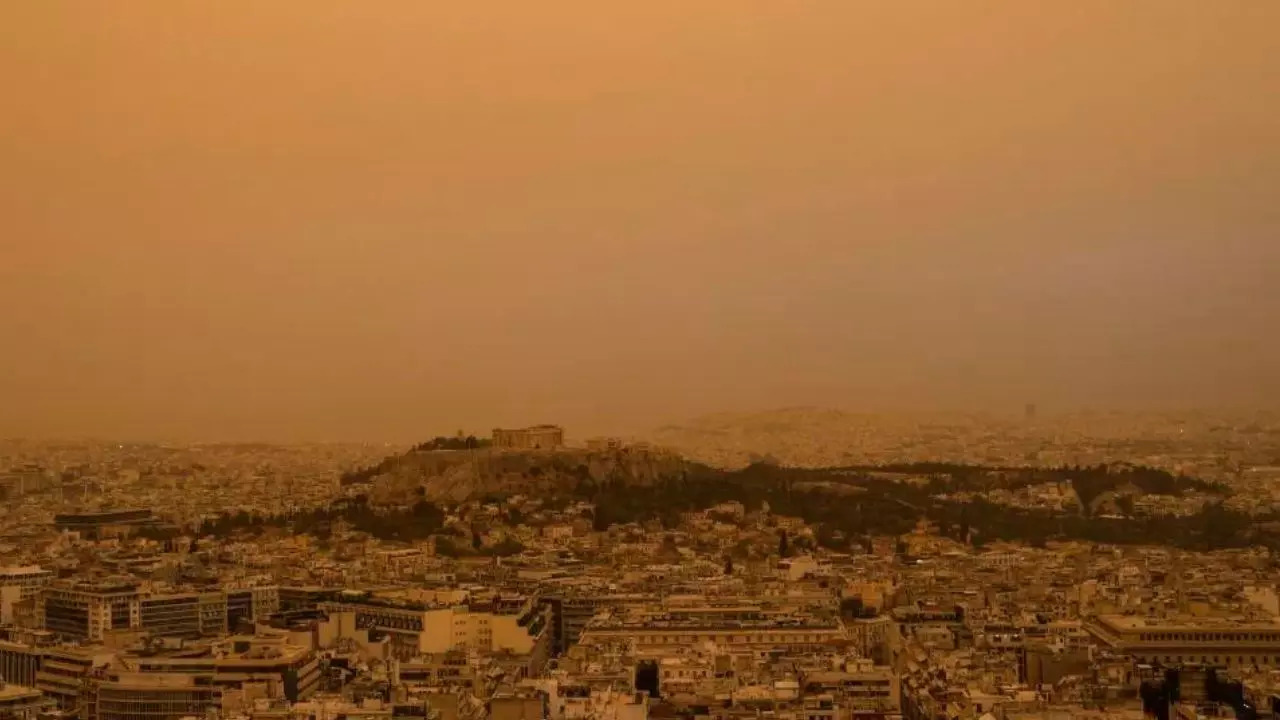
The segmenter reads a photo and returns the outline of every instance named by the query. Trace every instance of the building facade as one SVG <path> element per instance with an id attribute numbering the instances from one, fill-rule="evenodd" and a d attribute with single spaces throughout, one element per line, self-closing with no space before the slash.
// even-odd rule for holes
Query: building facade
<path id="1" fill-rule="evenodd" d="M 132 583 L 57 583 L 42 588 L 37 596 L 36 615 L 39 626 L 64 639 L 101 642 L 108 632 L 142 630 L 159 637 L 185 637 L 214 636 L 236 631 L 241 622 L 265 619 L 280 609 L 278 588 L 260 587 L 229 589 L 203 593 L 151 594 Z"/>
<path id="2" fill-rule="evenodd" d="M 1239 667 L 1280 668 L 1280 624 L 1215 622 L 1210 620 L 1179 622 L 1118 615 L 1101 615 L 1085 623 L 1084 628 L 1102 644 L 1110 649 L 1130 655 L 1142 662 L 1169 664 L 1195 663 L 1217 667 Z"/>
<path id="3" fill-rule="evenodd" d="M 760 651 L 783 649 L 790 651 L 804 651 L 822 647 L 834 642 L 848 642 L 849 636 L 846 629 L 838 619 L 817 617 L 803 612 L 771 611 L 755 607 L 711 606 L 669 607 L 641 610 L 623 614 L 615 613 L 596 617 L 583 629 L 578 643 L 584 645 L 606 645 L 623 642 L 644 650 L 686 647 L 698 643 L 713 642 L 723 647 Z"/>
<path id="4" fill-rule="evenodd" d="M 398 602 L 381 598 L 352 596 L 320 604 L 320 610 L 339 616 L 339 633 L 344 635 L 362 631 L 375 631 L 389 637 L 392 655 L 405 660 L 420 656 L 458 651 L 477 650 L 488 653 L 506 653 L 527 658 L 527 667 L 536 670 L 549 658 L 553 646 L 552 609 L 530 597 L 515 596 L 482 602 L 434 603 Z"/>
<path id="5" fill-rule="evenodd" d="M 564 447 L 564 432 L 563 428 L 553 425 L 540 425 L 521 429 L 494 429 L 492 437 L 494 449 L 521 450 L 549 450 Z"/>

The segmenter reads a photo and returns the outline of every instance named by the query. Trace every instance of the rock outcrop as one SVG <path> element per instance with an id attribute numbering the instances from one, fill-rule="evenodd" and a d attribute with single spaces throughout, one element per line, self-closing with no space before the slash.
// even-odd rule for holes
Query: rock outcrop
<path id="1" fill-rule="evenodd" d="M 421 498 L 435 502 L 452 503 L 492 495 L 549 493 L 573 488 L 581 481 L 651 484 L 665 478 L 680 476 L 688 466 L 684 459 L 673 453 L 657 450 L 630 449 L 607 451 L 567 449 L 556 451 L 505 451 L 481 450 L 410 452 L 396 459 L 385 472 L 371 479 L 369 490 L 370 502 L 380 505 L 407 504 Z"/>

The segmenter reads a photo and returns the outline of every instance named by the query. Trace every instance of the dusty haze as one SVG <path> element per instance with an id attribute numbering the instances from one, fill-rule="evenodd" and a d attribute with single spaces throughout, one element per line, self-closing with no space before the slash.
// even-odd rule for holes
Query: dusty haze
<path id="1" fill-rule="evenodd" d="M 0 435 L 306 439 L 416 439 L 431 431 L 559 420 L 573 432 L 627 430 L 708 411 L 806 403 L 866 409 L 1145 407 L 1280 406 L 1280 51 L 1280 3 L 1249 0 L 914 2 L 698 0 L 492 2 L 152 1 L 69 3 L 5 2 L 0 10 L 0 217 Z"/>

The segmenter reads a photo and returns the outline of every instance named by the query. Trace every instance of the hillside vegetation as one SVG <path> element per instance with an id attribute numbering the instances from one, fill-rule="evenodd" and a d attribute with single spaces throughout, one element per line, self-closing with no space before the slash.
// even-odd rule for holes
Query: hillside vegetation
<path id="1" fill-rule="evenodd" d="M 684 473 L 690 464 L 673 453 L 648 450 L 607 451 L 595 452 L 580 450 L 514 452 L 478 449 L 465 451 L 414 451 L 383 461 L 376 469 L 352 481 L 367 484 L 370 503 L 374 505 L 404 505 L 423 499 L 432 502 L 452 504 L 487 496 L 533 495 L 554 494 L 570 489 L 582 481 L 595 482 L 613 481 L 638 486 L 647 486 Z"/>
<path id="2" fill-rule="evenodd" d="M 659 451 L 615 451 L 505 452 L 477 449 L 460 451 L 413 451 L 387 459 L 351 482 L 360 486 L 357 497 L 287 517 L 260 517 L 246 513 L 209 520 L 201 530 L 217 535 L 274 526 L 304 533 L 323 532 L 338 520 L 386 540 L 422 540 L 439 531 L 444 509 L 470 501 L 500 502 L 518 495 L 550 507 L 563 507 L 575 499 L 594 505 L 593 524 L 599 530 L 626 523 L 659 523 L 668 528 L 679 526 L 683 514 L 735 500 L 749 509 L 803 518 L 815 531 L 815 542 L 834 550 L 854 549 L 873 536 L 908 533 L 922 518 L 953 539 L 978 544 L 998 539 L 1041 544 L 1056 538 L 1124 544 L 1167 544 L 1192 549 L 1212 549 L 1260 544 L 1280 546 L 1280 540 L 1259 530 L 1267 525 L 1213 503 L 1188 518 L 1090 516 L 1090 499 L 1123 487 L 1137 492 L 1176 495 L 1191 491 L 1214 494 L 1224 491 L 1212 484 L 1150 468 L 1124 465 L 1090 467 L 1016 468 L 928 463 L 805 469 L 758 462 L 738 470 L 718 469 Z M 997 505 L 978 499 L 966 502 L 947 498 L 951 493 L 1070 481 L 1082 500 L 1077 511 L 1064 512 Z"/>

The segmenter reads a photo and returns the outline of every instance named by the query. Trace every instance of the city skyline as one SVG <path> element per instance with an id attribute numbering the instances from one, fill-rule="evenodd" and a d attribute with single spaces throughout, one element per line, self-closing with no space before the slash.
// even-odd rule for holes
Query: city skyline
<path id="1" fill-rule="evenodd" d="M 1280 2 L 1261 0 L 992 0 L 695 0 L 492 2 L 305 0 L 38 2 L 0 2 L 0 556 L 0 720 L 1280 720 L 1280 52 Z"/>

